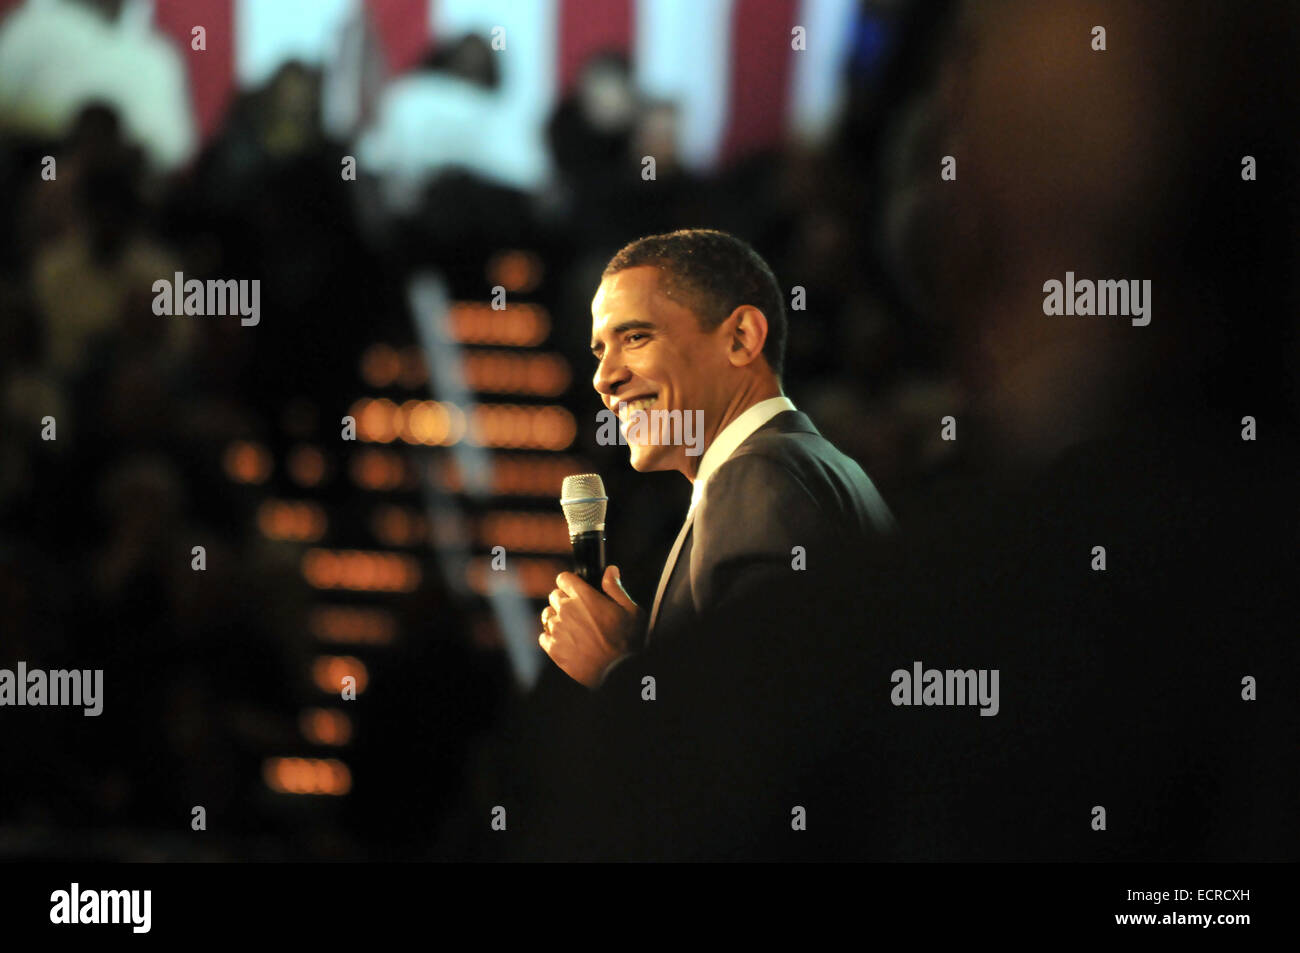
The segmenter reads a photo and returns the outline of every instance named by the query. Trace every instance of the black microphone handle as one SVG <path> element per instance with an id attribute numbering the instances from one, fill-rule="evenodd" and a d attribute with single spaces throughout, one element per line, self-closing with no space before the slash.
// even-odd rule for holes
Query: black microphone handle
<path id="1" fill-rule="evenodd" d="M 603 530 L 592 530 L 570 536 L 574 557 L 574 573 L 599 591 L 606 566 L 605 535 Z"/>

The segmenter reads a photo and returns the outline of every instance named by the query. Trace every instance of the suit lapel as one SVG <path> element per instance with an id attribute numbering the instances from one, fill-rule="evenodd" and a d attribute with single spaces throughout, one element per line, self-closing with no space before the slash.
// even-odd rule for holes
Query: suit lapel
<path id="1" fill-rule="evenodd" d="M 693 517 L 698 505 L 691 508 L 668 557 L 657 588 L 646 633 L 647 645 L 653 632 L 662 603 L 677 560 L 693 524 Z M 786 433 L 803 432 L 817 434 L 818 432 L 808 417 L 801 412 L 786 410 L 777 414 L 751 434 L 741 446 L 756 434 L 770 430 Z"/>
<path id="2" fill-rule="evenodd" d="M 692 528 L 694 514 L 696 507 L 692 507 L 688 513 L 687 517 L 671 550 L 660 579 L 653 604 L 646 636 L 647 644 L 654 629 L 661 603 L 665 593 L 674 568 L 688 534 Z"/>

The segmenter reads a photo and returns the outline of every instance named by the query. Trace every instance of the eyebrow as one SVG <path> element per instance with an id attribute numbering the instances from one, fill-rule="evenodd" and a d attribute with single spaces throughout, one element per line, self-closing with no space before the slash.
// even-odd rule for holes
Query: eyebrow
<path id="1" fill-rule="evenodd" d="M 657 325 L 652 321 L 641 319 L 635 319 L 622 322 L 611 329 L 611 333 L 616 336 L 631 330 L 650 329 L 656 329 Z M 598 354 L 604 350 L 604 343 L 597 339 L 592 342 L 590 347 L 593 354 Z"/>

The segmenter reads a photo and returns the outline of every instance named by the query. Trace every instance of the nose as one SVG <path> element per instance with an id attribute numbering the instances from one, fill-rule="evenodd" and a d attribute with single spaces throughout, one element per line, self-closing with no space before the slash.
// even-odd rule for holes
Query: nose
<path id="1" fill-rule="evenodd" d="M 611 397 L 616 396 L 619 389 L 630 379 L 630 374 L 626 368 L 622 366 L 608 353 L 600 360 L 593 378 L 594 389 L 601 395 Z"/>

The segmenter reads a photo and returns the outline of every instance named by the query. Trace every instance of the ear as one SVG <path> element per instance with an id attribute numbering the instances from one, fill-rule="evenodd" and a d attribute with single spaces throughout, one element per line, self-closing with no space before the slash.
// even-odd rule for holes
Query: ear
<path id="1" fill-rule="evenodd" d="M 754 362 L 762 353 L 768 333 L 768 321 L 759 308 L 748 305 L 743 305 L 732 312 L 725 323 L 729 330 L 730 348 L 728 356 L 732 366 L 739 367 L 747 366 Z"/>

